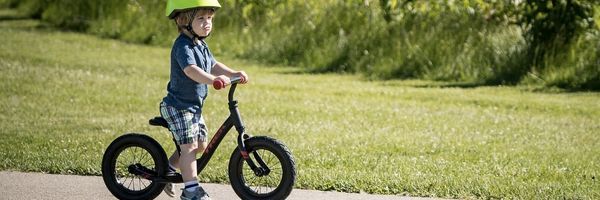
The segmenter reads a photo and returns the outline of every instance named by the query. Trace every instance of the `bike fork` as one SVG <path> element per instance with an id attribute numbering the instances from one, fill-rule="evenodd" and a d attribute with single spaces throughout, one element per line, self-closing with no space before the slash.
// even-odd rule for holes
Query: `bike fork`
<path id="1" fill-rule="evenodd" d="M 238 135 L 238 147 L 242 156 L 242 157 L 257 177 L 258 176 L 262 176 L 267 175 L 271 172 L 267 165 L 258 153 L 257 151 L 253 151 L 252 153 L 252 157 L 249 154 L 246 148 L 245 144 L 245 140 L 249 139 L 251 137 L 250 136 L 244 133 L 242 133 Z M 254 161 L 255 159 L 258 164 L 258 166 Z M 252 159 L 253 156 L 254 160 Z"/>
<path id="2" fill-rule="evenodd" d="M 230 112 L 234 120 L 234 126 L 236 130 L 239 134 L 237 138 L 238 143 L 238 147 L 243 158 L 255 174 L 255 175 L 260 176 L 268 175 L 270 170 L 258 153 L 255 151 L 251 152 L 253 156 L 260 166 L 257 166 L 249 155 L 245 145 L 245 141 L 251 137 L 245 133 L 245 128 L 238 109 L 237 101 L 230 99 L 229 106 Z"/>

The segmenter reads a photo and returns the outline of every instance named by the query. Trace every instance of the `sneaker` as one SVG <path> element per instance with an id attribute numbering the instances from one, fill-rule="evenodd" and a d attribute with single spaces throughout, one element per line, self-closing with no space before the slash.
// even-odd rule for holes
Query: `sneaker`
<path id="1" fill-rule="evenodd" d="M 174 197 L 175 195 L 175 191 L 173 183 L 167 183 L 164 188 L 163 190 L 165 193 L 166 194 L 170 197 Z"/>
<path id="2" fill-rule="evenodd" d="M 189 192 L 186 190 L 184 188 L 181 196 L 181 200 L 211 200 L 208 194 L 204 191 L 202 187 L 198 187 L 197 191 Z"/>
<path id="3" fill-rule="evenodd" d="M 163 191 L 170 197 L 175 197 L 175 191 L 174 184 L 172 183 L 167 183 L 164 188 Z M 165 177 L 168 179 L 171 178 L 177 178 L 178 175 L 180 179 L 181 177 L 182 176 L 174 171 L 175 170 L 169 169 Z"/>

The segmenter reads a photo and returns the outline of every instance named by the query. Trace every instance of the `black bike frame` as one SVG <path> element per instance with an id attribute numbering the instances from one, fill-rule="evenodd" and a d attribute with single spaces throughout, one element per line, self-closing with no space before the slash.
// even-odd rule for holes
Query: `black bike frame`
<path id="1" fill-rule="evenodd" d="M 199 174 L 206 166 L 223 139 L 234 126 L 238 134 L 237 141 L 240 152 L 245 161 L 246 161 L 255 174 L 260 175 L 266 168 L 268 171 L 268 167 L 256 152 L 252 154 L 256 160 L 260 164 L 260 168 L 256 166 L 253 160 L 249 156 L 245 148 L 244 140 L 248 139 L 250 136 L 245 133 L 245 128 L 238 109 L 238 103 L 233 97 L 239 79 L 231 80 L 232 84 L 228 96 L 230 114 L 214 135 L 202 155 L 197 161 L 197 173 Z M 180 175 L 176 177 L 158 177 L 153 181 L 164 182 L 182 183 L 183 181 Z"/>

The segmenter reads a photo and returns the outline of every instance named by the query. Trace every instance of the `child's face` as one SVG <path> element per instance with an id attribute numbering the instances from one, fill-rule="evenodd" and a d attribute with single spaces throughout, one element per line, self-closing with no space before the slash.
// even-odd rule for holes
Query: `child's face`
<path id="1" fill-rule="evenodd" d="M 208 36 L 209 34 L 212 30 L 212 21 L 214 14 L 213 12 L 203 12 L 201 13 L 196 15 L 192 23 L 192 28 L 197 35 L 202 37 L 204 36 Z"/>

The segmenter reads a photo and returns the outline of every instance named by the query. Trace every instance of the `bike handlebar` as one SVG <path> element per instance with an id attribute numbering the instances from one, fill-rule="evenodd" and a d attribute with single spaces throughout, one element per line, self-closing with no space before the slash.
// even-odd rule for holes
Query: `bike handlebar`
<path id="1" fill-rule="evenodd" d="M 219 80 L 215 80 L 213 83 L 213 87 L 217 90 L 219 90 L 226 87 L 227 85 L 223 82 L 225 81 Z M 236 84 L 240 82 L 242 78 L 238 76 L 239 77 L 234 77 L 230 79 L 230 84 Z"/>

